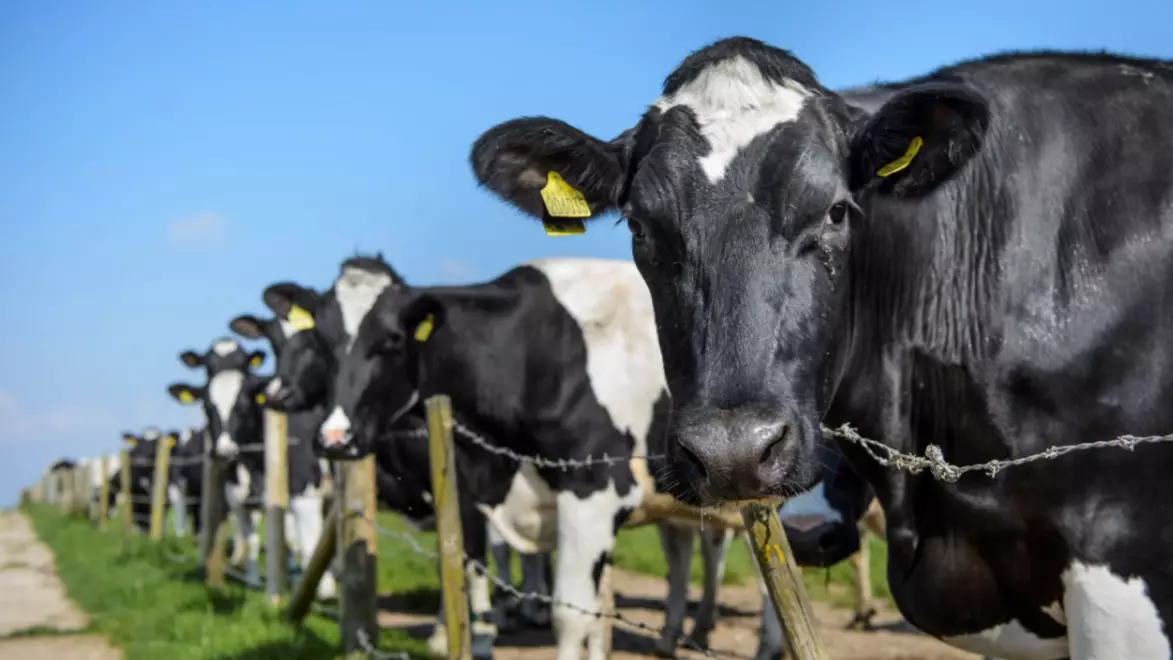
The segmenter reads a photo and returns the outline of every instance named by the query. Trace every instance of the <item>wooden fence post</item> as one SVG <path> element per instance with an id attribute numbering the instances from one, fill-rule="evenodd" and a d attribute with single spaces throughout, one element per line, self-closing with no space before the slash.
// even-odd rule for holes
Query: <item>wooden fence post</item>
<path id="1" fill-rule="evenodd" d="M 161 541 L 163 534 L 163 530 L 167 505 L 167 490 L 169 479 L 169 462 L 172 449 L 176 440 L 173 435 L 168 434 L 161 436 L 156 444 L 156 450 L 152 490 L 150 526 L 150 538 L 154 541 Z"/>
<path id="2" fill-rule="evenodd" d="M 100 472 L 98 512 L 98 526 L 101 531 L 106 531 L 108 527 L 109 515 L 109 509 L 108 505 L 109 495 L 109 457 L 104 453 L 100 458 L 99 465 Z"/>
<path id="3" fill-rule="evenodd" d="M 304 567 L 301 578 L 291 598 L 285 619 L 292 623 L 300 623 L 309 611 L 315 597 L 318 584 L 336 555 L 338 535 L 336 530 L 338 518 L 337 509 L 333 507 L 324 522 L 323 532 L 307 566 Z"/>
<path id="4" fill-rule="evenodd" d="M 792 656 L 797 660 L 827 660 L 828 656 L 822 644 L 809 603 L 799 567 L 791 560 L 792 553 L 775 507 L 765 504 L 751 503 L 742 508 L 747 535 L 755 557 L 758 563 L 770 597 L 781 620 L 786 643 Z"/>
<path id="5" fill-rule="evenodd" d="M 285 540 L 285 515 L 288 507 L 287 418 L 285 414 L 265 409 L 265 430 L 266 530 L 266 592 L 272 604 L 277 605 L 286 589 L 287 546 Z"/>
<path id="6" fill-rule="evenodd" d="M 120 494 L 119 509 L 122 520 L 123 531 L 125 535 L 131 534 L 133 530 L 133 516 L 131 502 L 132 495 L 131 491 L 130 474 L 130 451 L 127 449 L 122 449 L 120 454 L 121 458 L 120 471 Z"/>
<path id="7" fill-rule="evenodd" d="M 342 576 L 340 594 L 341 647 L 344 654 L 361 653 L 365 649 L 358 636 L 363 632 L 371 645 L 378 641 L 376 570 L 377 536 L 372 521 L 376 512 L 375 470 L 374 455 L 369 455 L 361 460 L 342 462 L 340 551 L 342 559 Z"/>
<path id="8" fill-rule="evenodd" d="M 471 656 L 471 634 L 468 609 L 468 597 L 464 565 L 464 550 L 456 480 L 455 455 L 453 444 L 453 421 L 450 400 L 447 395 L 435 395 L 426 401 L 430 459 L 438 546 L 440 551 L 440 567 L 445 625 L 448 637 L 448 659 L 453 660 L 469 660 Z"/>
<path id="9" fill-rule="evenodd" d="M 59 483 L 62 494 L 60 500 L 60 509 L 67 515 L 71 514 L 71 510 L 73 502 L 73 469 L 58 470 Z"/>
<path id="10" fill-rule="evenodd" d="M 200 554 L 204 565 L 206 587 L 220 589 L 225 588 L 225 569 L 227 561 L 225 547 L 227 541 L 228 525 L 225 519 L 225 503 L 224 498 L 225 472 L 223 463 L 213 451 L 213 442 L 209 432 L 205 427 L 204 436 L 204 449 L 203 478 L 201 497 L 201 528 L 198 541 Z"/>

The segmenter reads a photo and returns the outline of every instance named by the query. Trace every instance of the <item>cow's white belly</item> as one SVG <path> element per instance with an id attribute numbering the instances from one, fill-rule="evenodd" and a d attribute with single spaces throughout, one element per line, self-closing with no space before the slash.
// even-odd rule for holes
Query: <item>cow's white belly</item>
<path id="1" fill-rule="evenodd" d="M 522 553 L 534 553 L 554 550 L 557 539 L 557 507 L 555 494 L 530 463 L 524 463 L 514 476 L 508 492 L 502 503 L 494 507 L 478 504 L 478 508 L 486 517 L 503 539 L 515 550 Z"/>
<path id="2" fill-rule="evenodd" d="M 1026 630 L 1016 619 L 987 630 L 973 634 L 942 638 L 946 643 L 961 649 L 981 655 L 1009 660 L 1058 660 L 1069 657 L 1070 652 L 1066 637 L 1043 639 Z"/>

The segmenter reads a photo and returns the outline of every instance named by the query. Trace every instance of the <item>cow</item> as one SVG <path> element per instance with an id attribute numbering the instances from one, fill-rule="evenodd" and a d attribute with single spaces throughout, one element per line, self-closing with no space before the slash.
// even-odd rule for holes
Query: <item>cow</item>
<path id="1" fill-rule="evenodd" d="M 347 458 L 374 450 L 388 425 L 413 411 L 427 394 L 442 392 L 451 395 L 458 420 L 511 451 L 553 460 L 608 455 L 614 460 L 585 469 L 551 469 L 523 463 L 467 442 L 456 443 L 463 517 L 480 510 L 513 547 L 529 552 L 559 548 L 554 611 L 560 658 L 575 657 L 585 637 L 592 659 L 602 652 L 593 615 L 600 572 L 609 559 L 615 533 L 632 510 L 657 487 L 642 457 L 633 464 L 625 456 L 643 457 L 654 444 L 663 450 L 663 430 L 668 408 L 647 291 L 630 261 L 562 259 L 542 260 L 515 267 L 492 281 L 466 287 L 408 288 L 382 260 L 354 259 L 344 261 L 335 287 L 318 301 L 302 292 L 299 305 L 313 313 L 317 337 L 307 337 L 307 350 L 319 352 L 317 362 L 334 365 L 333 387 L 306 385 L 331 392 L 330 413 L 322 427 L 322 446 Z M 656 653 L 671 656 L 679 640 L 687 583 L 687 563 L 680 571 L 679 560 L 690 558 L 693 536 L 663 523 L 660 528 L 674 586 L 679 582 Z M 729 537 L 723 530 L 705 534 L 706 593 L 691 635 L 693 643 L 705 646 L 715 611 L 715 591 Z M 384 450 L 400 452 L 413 472 L 426 472 L 426 446 L 399 440 Z M 484 541 L 471 518 L 464 522 L 467 556 L 482 562 Z M 474 619 L 487 610 L 487 586 L 477 571 L 471 571 Z M 284 391 L 277 400 L 305 400 L 298 375 L 278 372 Z M 491 643 L 491 632 L 480 633 L 478 652 Z M 459 322 L 453 331 L 446 321 L 452 317 Z M 629 359 L 640 368 L 623 369 Z M 303 355 L 300 364 L 315 363 Z"/>
<path id="2" fill-rule="evenodd" d="M 1114 54 L 1045 51 L 1004 53 L 963 61 L 905 81 L 877 84 L 858 94 L 832 92 L 792 53 L 749 38 L 726 38 L 686 57 L 635 126 L 607 142 L 552 118 L 530 117 L 505 121 L 478 137 L 470 155 L 477 181 L 536 219 L 544 215 L 543 184 L 557 214 L 556 229 L 618 210 L 631 233 L 633 256 L 652 295 L 674 406 L 668 460 L 686 501 L 712 502 L 771 497 L 805 488 L 816 473 L 820 426 L 836 429 L 835 444 L 874 489 L 887 520 L 889 584 L 896 604 L 910 624 L 954 646 L 980 654 L 1038 659 L 1169 658 L 1173 601 L 1164 481 L 1173 467 L 1173 449 L 1166 442 L 1074 452 L 1067 447 L 1173 430 L 1173 366 L 1167 345 L 1173 334 L 1173 180 L 1169 175 L 1173 141 L 1173 62 Z M 890 449 L 921 456 L 931 444 L 953 465 L 1036 456 L 1051 457 L 997 472 L 911 471 L 880 463 L 852 432 Z"/>
<path id="3" fill-rule="evenodd" d="M 263 319 L 252 315 L 241 315 L 229 322 L 232 331 L 251 339 L 267 338 L 272 348 L 277 362 L 275 382 L 298 382 L 302 387 L 278 387 L 269 405 L 294 417 L 309 416 L 313 423 L 307 434 L 322 451 L 318 429 L 325 415 L 319 411 L 332 375 L 326 350 L 316 350 L 321 340 L 314 330 L 312 310 L 316 309 L 321 296 L 318 292 L 291 282 L 277 282 L 262 291 L 262 301 L 275 316 Z M 424 525 L 433 514 L 427 465 L 428 457 L 426 443 L 398 444 L 380 443 L 386 450 L 375 451 L 379 502 L 404 515 L 416 525 Z M 502 596 L 496 599 L 495 618 L 499 630 L 510 630 L 519 625 L 543 628 L 549 621 L 548 607 L 539 602 Z M 547 596 L 548 553 L 520 553 L 523 590 Z M 487 538 L 501 581 L 512 584 L 510 548 L 489 526 Z M 404 285 L 401 276 L 386 264 L 381 254 L 371 257 L 356 257 L 355 263 L 377 271 L 397 286 Z M 422 416 L 408 414 L 397 417 L 388 427 L 388 433 L 423 433 L 426 426 Z M 442 626 L 437 626 L 430 643 L 437 650 L 444 641 Z"/>
<path id="4" fill-rule="evenodd" d="M 201 497 L 203 485 L 203 473 L 206 447 L 204 429 L 186 428 L 170 433 L 177 440 L 170 457 L 169 468 L 168 500 L 173 514 L 173 526 L 177 537 L 186 536 L 190 527 L 197 536 L 201 529 Z"/>

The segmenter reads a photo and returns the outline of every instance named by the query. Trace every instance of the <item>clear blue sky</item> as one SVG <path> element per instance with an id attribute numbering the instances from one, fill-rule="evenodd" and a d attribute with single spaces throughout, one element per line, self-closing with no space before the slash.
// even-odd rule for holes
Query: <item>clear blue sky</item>
<path id="1" fill-rule="evenodd" d="M 484 280 L 522 260 L 555 254 L 629 258 L 627 230 L 603 223 L 577 239 L 554 239 L 475 186 L 467 162 L 468 147 L 483 129 L 521 114 L 551 114 L 608 138 L 634 122 L 672 68 L 690 51 L 720 37 L 743 34 L 793 50 L 831 87 L 913 75 L 955 60 L 1007 48 L 1106 48 L 1173 58 L 1173 4 L 1167 0 L 920 2 L 693 2 L 308 2 L 92 3 L 40 0 L 0 2 L 0 450 L 0 505 L 7 505 L 53 458 L 115 451 L 120 430 L 199 423 L 192 410 L 173 403 L 163 388 L 173 380 L 203 381 L 177 360 L 181 349 L 204 349 L 237 313 L 263 311 L 259 292 L 272 281 L 290 279 L 325 288 L 342 258 L 356 249 L 382 252 L 413 284 Z"/>

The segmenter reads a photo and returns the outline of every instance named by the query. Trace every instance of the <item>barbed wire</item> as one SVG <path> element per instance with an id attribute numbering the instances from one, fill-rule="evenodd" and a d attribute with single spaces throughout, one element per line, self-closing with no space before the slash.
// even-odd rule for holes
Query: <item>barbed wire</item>
<path id="1" fill-rule="evenodd" d="M 858 445 L 881 465 L 917 474 L 927 469 L 935 479 L 948 483 L 956 483 L 964 473 L 983 472 L 992 478 L 1005 469 L 1043 460 L 1050 460 L 1073 452 L 1106 448 L 1122 448 L 1132 452 L 1136 445 L 1173 441 L 1173 435 L 1146 436 L 1122 435 L 1110 440 L 1088 442 L 1074 445 L 1051 446 L 1040 452 L 1013 459 L 995 459 L 975 464 L 953 465 L 946 460 L 940 447 L 934 444 L 927 445 L 924 456 L 901 452 L 881 442 L 863 437 L 848 423 L 834 429 L 823 427 L 825 432 Z"/>
<path id="2" fill-rule="evenodd" d="M 540 602 L 547 605 L 567 608 L 597 619 L 605 618 L 659 637 L 663 635 L 663 629 L 627 617 L 617 612 L 594 611 L 556 599 L 544 594 L 522 591 L 495 575 L 487 565 L 464 554 L 462 550 L 458 550 L 461 554 L 463 562 L 473 566 L 497 588 L 516 599 Z M 386 536 L 404 543 L 415 553 L 429 559 L 439 559 L 439 553 L 425 549 L 414 536 L 384 527 L 376 520 L 357 512 L 349 514 L 359 516 L 381 535 Z M 745 656 L 728 652 L 720 652 L 701 646 L 689 638 L 685 637 L 680 640 L 684 646 L 709 658 L 741 658 Z"/>

